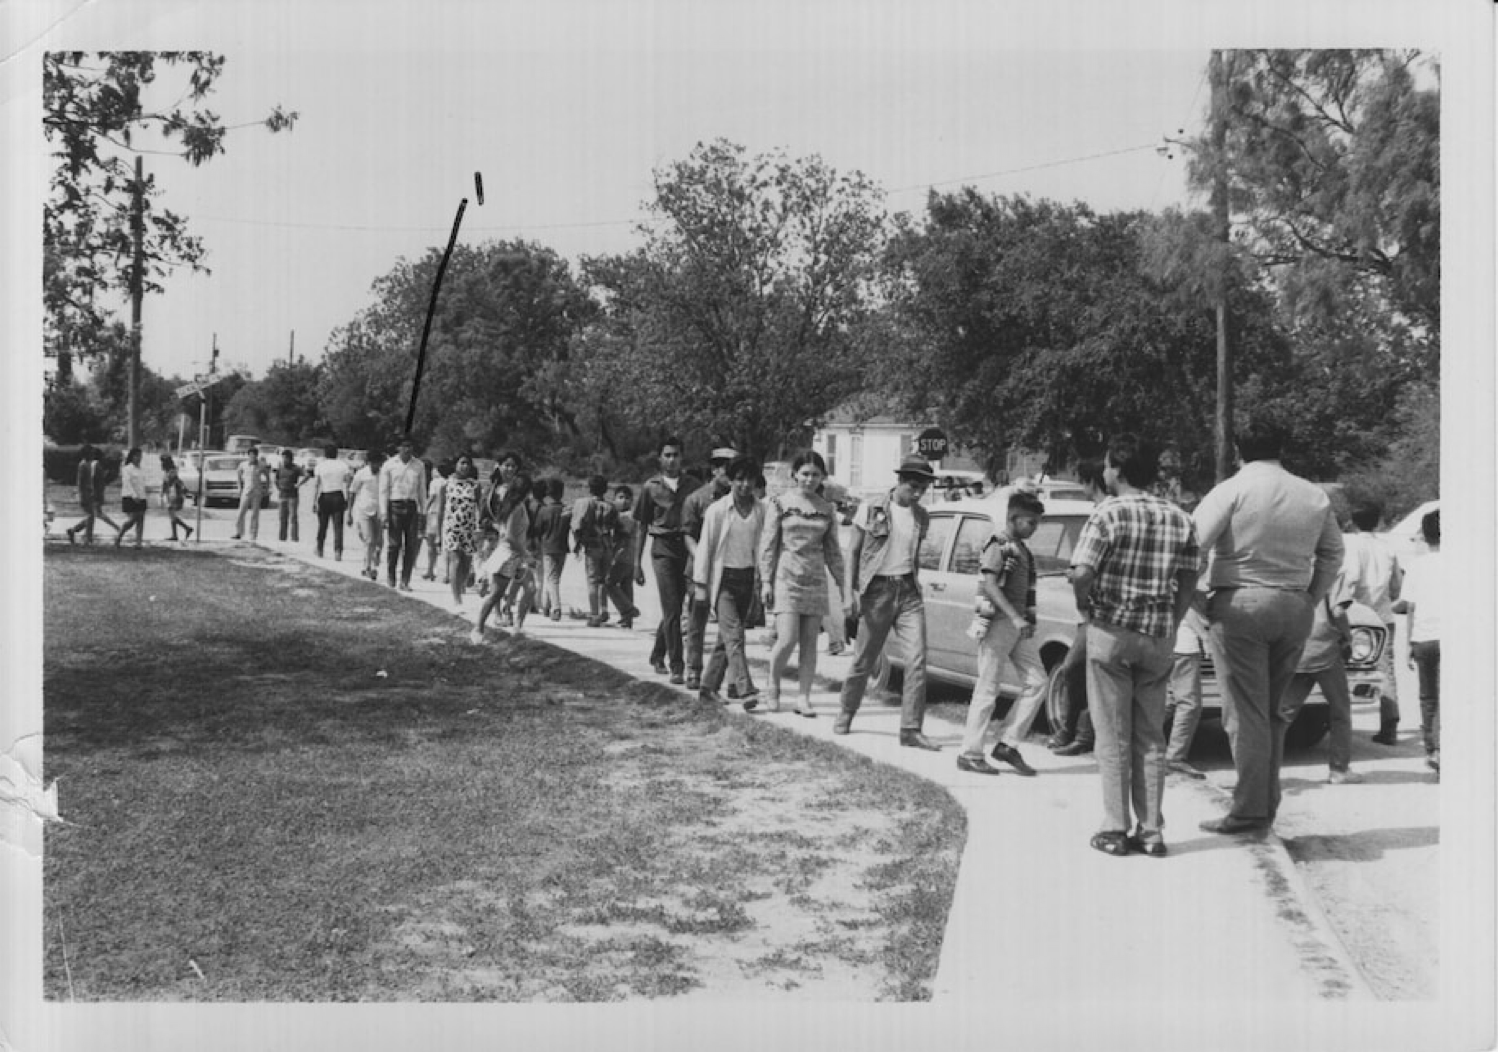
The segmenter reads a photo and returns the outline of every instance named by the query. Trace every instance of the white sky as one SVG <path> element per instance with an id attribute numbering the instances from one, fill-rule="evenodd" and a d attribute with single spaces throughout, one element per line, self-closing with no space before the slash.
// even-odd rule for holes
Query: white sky
<path id="1" fill-rule="evenodd" d="M 1084 200 L 1100 210 L 1181 204 L 1184 168 L 1145 149 L 1072 165 L 1037 166 L 1146 145 L 1201 120 L 1203 68 L 1211 47 L 1420 46 L 1443 53 L 1443 417 L 1449 561 L 1467 583 L 1450 632 L 1454 692 L 1442 832 L 1443 972 L 1439 1004 L 1258 1006 L 1201 1006 L 1163 960 L 1160 1028 L 1130 1035 L 1121 1048 L 1435 1048 L 1491 1045 L 1493 927 L 1493 5 L 1479 0 L 986 0 L 780 0 L 751 4 L 717 0 L 495 0 L 411 2 L 334 0 L 0 0 L 0 280 L 6 380 L 0 439 L 19 463 L 38 463 L 42 364 L 38 219 L 49 167 L 40 136 L 40 56 L 45 49 L 211 49 L 229 57 L 213 105 L 229 124 L 261 118 L 277 102 L 303 115 L 293 133 L 234 132 L 226 155 L 193 172 L 172 158 L 147 159 L 176 209 L 208 244 L 214 276 L 184 278 L 145 304 L 145 362 L 160 373 L 190 373 L 217 331 L 225 359 L 262 374 L 296 329 L 298 352 L 319 358 L 329 331 L 366 306 L 370 282 L 397 261 L 443 245 L 459 200 L 482 170 L 487 204 L 469 203 L 464 240 L 524 235 L 568 256 L 626 250 L 655 166 L 684 157 L 697 141 L 723 136 L 757 151 L 776 146 L 864 172 L 889 191 L 892 209 L 918 209 L 927 184 L 971 181 L 985 191 Z M 849 1011 L 796 1030 L 801 1014 L 766 1014 L 750 1006 L 686 1015 L 642 1005 L 603 1015 L 580 1009 L 365 1009 L 305 1015 L 251 1006 L 171 1012 L 149 1005 L 39 1011 L 39 866 L 0 846 L 4 888 L 20 888 L 22 909 L 4 919 L 19 977 L 0 1003 L 0 1041 L 51 1047 L 199 1047 L 210 1026 L 217 1047 L 332 1047 L 322 1035 L 359 1036 L 362 1047 L 486 1046 L 498 1032 L 517 1035 L 516 1047 L 762 1047 L 838 1042 L 837 1047 L 960 1048 L 1054 1043 L 1083 1030 L 1116 1045 L 1105 991 L 1084 991 L 1079 1004 L 970 1006 Z M 34 517 L 0 515 L 8 704 L 0 706 L 0 749 L 41 726 L 40 577 Z M 1037 947 L 1020 947 L 1039 966 L 1066 970 Z M 562 1021 L 576 1024 L 569 1040 L 549 1035 Z M 714 1038 L 683 1043 L 698 1028 Z"/>

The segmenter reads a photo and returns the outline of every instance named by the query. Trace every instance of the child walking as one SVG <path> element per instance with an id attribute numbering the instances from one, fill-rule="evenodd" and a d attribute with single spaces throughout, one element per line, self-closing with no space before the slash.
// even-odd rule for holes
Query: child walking
<path id="1" fill-rule="evenodd" d="M 162 502 L 168 512 L 171 528 L 171 540 L 179 540 L 178 531 L 179 527 L 184 533 L 180 540 L 185 544 L 194 531 L 179 515 L 184 505 L 185 493 L 185 486 L 170 455 L 162 455 L 160 459 L 163 472 L 162 491 Z"/>

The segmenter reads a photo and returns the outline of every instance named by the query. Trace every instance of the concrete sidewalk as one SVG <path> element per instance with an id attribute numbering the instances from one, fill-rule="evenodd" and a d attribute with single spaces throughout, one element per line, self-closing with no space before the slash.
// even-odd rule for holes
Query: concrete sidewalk
<path id="1" fill-rule="evenodd" d="M 830 734 L 838 705 L 835 690 L 851 660 L 820 653 L 816 720 L 789 712 L 750 715 L 733 705 L 739 718 L 771 721 L 795 733 L 813 735 L 946 786 L 967 811 L 969 829 L 933 989 L 934 1001 L 968 1005 L 1058 1002 L 1079 990 L 1110 1005 L 1125 1033 L 1159 1022 L 1160 1002 L 1179 987 L 1200 1004 L 1355 999 L 1373 997 L 1308 893 L 1283 845 L 1275 835 L 1224 837 L 1199 832 L 1198 821 L 1220 815 L 1228 803 L 1221 787 L 1171 776 L 1165 795 L 1167 858 L 1109 857 L 1088 846 L 1102 814 L 1097 772 L 1091 757 L 1057 758 L 1036 740 L 1024 753 L 1039 776 L 1025 779 L 1008 770 L 996 778 L 959 772 L 955 766 L 961 726 L 929 716 L 925 732 L 946 747 L 938 753 L 898 746 L 898 701 L 868 697 L 847 737 Z M 635 594 L 644 613 L 631 631 L 566 618 L 557 623 L 531 615 L 524 634 L 643 678 L 661 680 L 647 661 L 658 614 L 652 581 Z M 418 579 L 408 596 L 454 616 L 454 634 L 469 632 L 480 600 L 470 593 L 457 615 L 447 586 Z M 350 577 L 359 577 L 363 554 L 351 543 L 340 562 L 316 558 L 309 539 L 298 544 L 270 541 L 262 547 Z M 568 559 L 563 579 L 564 604 L 584 606 L 580 560 Z M 757 683 L 764 689 L 768 649 L 753 642 L 749 648 Z M 505 634 L 490 625 L 487 645 L 495 645 Z M 784 701 L 794 702 L 794 681 L 783 685 Z M 697 704 L 695 693 L 682 690 L 683 704 Z"/>

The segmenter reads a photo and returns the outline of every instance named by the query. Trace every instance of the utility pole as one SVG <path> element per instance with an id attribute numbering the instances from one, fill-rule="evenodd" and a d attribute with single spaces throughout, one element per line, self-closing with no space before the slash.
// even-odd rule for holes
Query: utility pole
<path id="1" fill-rule="evenodd" d="M 135 159 L 135 176 L 131 217 L 131 225 L 133 246 L 130 287 L 131 295 L 131 343 L 127 381 L 127 448 L 135 448 L 139 443 L 139 426 L 138 411 L 143 290 L 144 248 L 144 182 L 142 157 L 137 155 Z"/>
<path id="2" fill-rule="evenodd" d="M 1221 482 L 1232 474 L 1234 466 L 1234 444 L 1233 417 L 1234 405 L 1233 358 L 1228 326 L 1227 289 L 1230 238 L 1231 234 L 1225 153 L 1227 130 L 1227 92 L 1230 60 L 1219 50 L 1213 50 L 1209 66 L 1212 118 L 1211 133 L 1213 176 L 1211 203 L 1214 236 L 1222 242 L 1221 269 L 1215 284 L 1217 391 L 1214 435 L 1216 481 Z"/>

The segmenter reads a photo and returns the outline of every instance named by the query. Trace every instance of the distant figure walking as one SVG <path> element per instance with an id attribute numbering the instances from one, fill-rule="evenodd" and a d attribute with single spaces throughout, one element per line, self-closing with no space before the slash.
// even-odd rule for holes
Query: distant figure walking
<path id="1" fill-rule="evenodd" d="M 352 472 L 349 462 L 339 458 L 337 445 L 328 444 L 325 448 L 325 456 L 319 460 L 313 472 L 314 490 L 313 498 L 318 518 L 318 529 L 316 541 L 316 553 L 319 558 L 324 557 L 326 537 L 331 524 L 334 540 L 334 561 L 341 560 L 344 546 L 344 515 L 347 509 L 347 492 Z"/>
<path id="2" fill-rule="evenodd" d="M 357 536 L 364 544 L 364 564 L 361 574 L 371 580 L 378 580 L 380 559 L 384 543 L 384 531 L 378 492 L 379 480 L 385 460 L 384 454 L 377 450 L 371 450 L 364 465 L 355 472 L 348 486 L 348 524 L 354 527 Z"/>
<path id="3" fill-rule="evenodd" d="M 94 524 L 97 519 L 117 530 L 119 525 L 110 519 L 104 509 L 102 497 L 106 482 L 106 473 L 99 448 L 87 443 L 81 451 L 76 480 L 79 503 L 84 517 L 66 532 L 70 543 L 76 543 L 76 535 L 82 531 L 86 543 L 92 544 L 94 540 Z"/>
<path id="4" fill-rule="evenodd" d="M 138 447 L 133 447 L 128 452 L 121 470 L 121 504 L 126 516 L 125 522 L 119 526 L 114 545 L 119 547 L 124 537 L 133 527 L 135 532 L 134 547 L 141 548 L 144 518 L 148 507 L 147 492 L 141 467 L 142 450 Z"/>
<path id="5" fill-rule="evenodd" d="M 387 532 L 386 574 L 388 585 L 409 593 L 421 532 L 421 520 L 425 513 L 428 483 L 425 464 L 413 456 L 413 445 L 409 439 L 404 439 L 398 444 L 397 455 L 386 462 L 379 475 L 380 510 Z"/>
<path id="6" fill-rule="evenodd" d="M 257 447 L 251 446 L 246 451 L 246 458 L 237 469 L 240 493 L 236 529 L 233 539 L 238 540 L 243 538 L 247 514 L 249 519 L 250 537 L 252 541 L 258 539 L 258 527 L 261 505 L 270 485 L 270 473 L 268 467 L 259 457 Z"/>
<path id="7" fill-rule="evenodd" d="M 162 491 L 163 505 L 168 512 L 171 528 L 171 540 L 178 540 L 178 529 L 185 531 L 181 540 L 184 544 L 191 536 L 194 530 L 178 516 L 185 503 L 185 486 L 181 480 L 172 457 L 164 454 L 160 459 L 163 472 Z"/>
<path id="8" fill-rule="evenodd" d="M 479 540 L 479 485 L 473 458 L 465 454 L 457 459 L 440 492 L 441 508 L 441 544 L 449 562 L 447 570 L 455 610 L 461 612 L 463 595 Z"/>
<path id="9" fill-rule="evenodd" d="M 529 541 L 530 517 L 526 504 L 530 482 L 521 474 L 515 474 L 497 503 L 491 510 L 492 526 L 496 534 L 493 546 L 480 571 L 493 582 L 480 609 L 476 623 L 470 634 L 470 642 L 481 645 L 487 619 L 494 608 L 504 601 L 512 580 L 521 580 L 533 576 L 532 567 L 534 560 Z M 530 607 L 532 588 L 523 586 L 517 596 L 512 629 L 513 635 L 520 635 Z"/>

